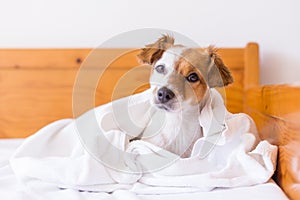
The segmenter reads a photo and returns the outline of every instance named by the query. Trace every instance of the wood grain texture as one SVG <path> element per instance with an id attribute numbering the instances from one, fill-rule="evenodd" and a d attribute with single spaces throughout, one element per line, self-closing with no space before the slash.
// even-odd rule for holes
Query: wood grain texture
<path id="1" fill-rule="evenodd" d="M 68 68 L 66 69 L 74 68 L 78 69 L 83 61 L 87 56 L 91 50 L 89 49 L 0 49 L 0 69 L 39 69 Z"/>
<path id="2" fill-rule="evenodd" d="M 300 105 L 299 101 L 300 97 L 300 87 L 293 87 L 285 85 L 277 85 L 275 86 L 268 86 L 252 88 L 247 91 L 245 106 L 245 112 L 252 116 L 256 123 L 260 134 L 262 138 L 267 140 L 274 144 L 279 146 L 278 165 L 275 177 L 276 181 L 291 199 L 300 199 L 300 130 Z"/>
<path id="3" fill-rule="evenodd" d="M 1 137 L 25 137 L 32 134 L 47 124 L 59 118 L 68 118 L 72 117 L 72 91 L 74 79 L 76 74 L 76 70 L 52 70 L 42 71 L 33 69 L 31 70 L 0 70 L 0 80 L 1 84 L 0 91 L 1 96 L 0 101 L 0 114 L 1 118 L 0 122 L 1 132 Z"/>
<path id="4" fill-rule="evenodd" d="M 77 69 L 83 64 L 90 67 L 108 66 L 109 65 L 116 68 L 131 68 L 139 64 L 135 56 L 139 53 L 140 49 L 118 48 L 97 48 L 95 49 L 0 49 L 0 69 L 31 69 L 29 68 L 40 69 L 64 68 L 68 69 L 73 68 Z M 221 48 L 217 51 L 222 57 L 225 63 L 232 69 L 240 69 L 244 68 L 244 48 Z"/>
<path id="5" fill-rule="evenodd" d="M 26 137 L 32 134 L 45 125 L 55 120 L 77 116 L 94 107 L 131 94 L 142 91 L 149 87 L 148 81 L 150 72 L 149 67 L 141 67 L 136 58 L 136 54 L 141 50 L 138 49 L 123 49 L 15 49 L 0 49 L 0 138 Z M 243 112 L 243 103 L 245 59 L 245 48 L 221 48 L 218 52 L 226 64 L 232 72 L 235 82 L 226 89 L 222 89 L 228 108 L 231 112 Z"/>

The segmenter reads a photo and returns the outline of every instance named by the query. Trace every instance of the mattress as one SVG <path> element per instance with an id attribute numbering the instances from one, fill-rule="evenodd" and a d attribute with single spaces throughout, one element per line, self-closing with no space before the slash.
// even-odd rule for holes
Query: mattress
<path id="1" fill-rule="evenodd" d="M 247 187 L 242 187 L 230 189 L 223 188 L 219 188 L 209 192 L 199 192 L 175 194 L 168 194 L 160 195 L 162 194 L 150 195 L 137 195 L 129 191 L 123 190 L 119 190 L 112 193 L 91 192 L 87 192 L 69 189 L 61 189 L 48 185 L 50 186 L 45 185 L 40 191 L 27 190 L 27 187 L 18 181 L 11 170 L 9 163 L 9 158 L 17 147 L 22 143 L 23 139 L 0 139 L 0 195 L 1 199 L 19 200 L 20 199 L 24 200 L 41 199 L 76 199 L 80 200 L 101 199 L 150 199 L 148 200 L 157 199 L 174 199 L 183 200 L 187 199 L 191 200 L 196 199 L 204 199 L 208 200 L 213 199 L 262 199 L 268 199 L 277 200 L 288 199 L 278 185 L 272 180 L 264 184 Z"/>

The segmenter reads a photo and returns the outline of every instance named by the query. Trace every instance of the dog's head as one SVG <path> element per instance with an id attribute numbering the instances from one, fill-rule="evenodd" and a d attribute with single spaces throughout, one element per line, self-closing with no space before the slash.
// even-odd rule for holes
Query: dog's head
<path id="1" fill-rule="evenodd" d="M 153 66 L 150 83 L 153 90 L 153 96 L 152 103 L 159 108 L 172 112 L 176 112 L 186 108 L 185 104 L 192 105 L 198 105 L 204 98 L 206 93 L 209 88 L 226 86 L 234 81 L 231 74 L 217 53 L 215 48 L 211 47 L 200 49 L 195 49 L 187 48 L 181 45 L 174 45 L 174 39 L 168 35 L 164 35 L 153 44 L 146 45 L 146 47 L 142 49 L 138 57 L 141 62 L 145 64 L 149 64 Z"/>

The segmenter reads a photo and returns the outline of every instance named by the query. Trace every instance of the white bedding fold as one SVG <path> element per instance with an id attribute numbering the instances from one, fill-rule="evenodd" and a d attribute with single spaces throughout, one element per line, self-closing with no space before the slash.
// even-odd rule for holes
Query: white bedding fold
<path id="1" fill-rule="evenodd" d="M 19 180 L 33 188 L 39 188 L 39 183 L 47 182 L 61 188 L 72 188 L 80 190 L 110 192 L 122 189 L 141 194 L 146 193 L 167 193 L 190 192 L 205 190 L 210 190 L 217 187 L 234 187 L 254 185 L 268 181 L 274 172 L 277 153 L 277 147 L 270 144 L 266 141 L 259 141 L 255 125 L 250 117 L 244 114 L 231 114 L 225 109 L 221 96 L 214 90 L 210 91 L 210 101 L 199 114 L 199 122 L 203 130 L 203 137 L 198 139 L 193 148 L 190 158 L 182 158 L 157 146 L 140 140 L 129 142 L 127 135 L 138 136 L 144 127 L 155 121 L 154 115 L 158 117 L 152 109 L 149 100 L 150 90 L 93 109 L 76 119 L 66 119 L 57 121 L 45 127 L 27 139 L 17 150 L 10 161 L 11 167 Z M 118 120 L 117 117 L 135 120 Z M 129 109 L 125 112 L 119 112 L 123 108 Z M 118 115 L 113 112 L 118 109 Z"/>

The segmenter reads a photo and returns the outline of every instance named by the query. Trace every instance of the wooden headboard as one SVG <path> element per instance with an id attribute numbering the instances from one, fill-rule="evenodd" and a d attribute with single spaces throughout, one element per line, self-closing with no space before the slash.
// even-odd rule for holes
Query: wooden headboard
<path id="1" fill-rule="evenodd" d="M 76 76 L 80 69 L 84 68 L 88 76 L 94 77 L 102 69 L 106 70 L 99 79 L 98 85 L 91 95 L 91 86 L 84 85 L 81 87 L 82 93 L 82 98 L 93 95 L 94 100 L 93 105 L 85 106 L 79 111 L 76 110 L 76 115 L 85 111 L 90 108 L 106 103 L 114 99 L 129 95 L 142 90 L 146 88 L 150 70 L 144 67 L 140 67 L 137 61 L 136 56 L 138 49 L 97 49 L 92 51 L 91 49 L 2 49 L 0 52 L 0 81 L 1 85 L 0 93 L 1 97 L 0 102 L 0 138 L 13 138 L 26 137 L 32 134 L 42 127 L 51 122 L 60 119 L 73 117 L 73 88 L 75 84 Z M 258 45 L 254 43 L 250 43 L 244 48 L 220 48 L 219 53 L 228 67 L 229 67 L 234 77 L 235 82 L 226 89 L 226 101 L 228 108 L 231 112 L 243 112 L 244 95 L 245 89 L 258 84 Z M 139 69 L 135 73 L 126 83 L 119 86 L 118 91 L 112 96 L 116 84 L 120 78 L 130 70 L 134 68 Z M 131 90 L 137 86 L 137 90 Z"/>
<path id="2" fill-rule="evenodd" d="M 89 109 L 117 98 L 141 91 L 148 87 L 149 68 L 139 66 L 135 56 L 139 50 L 134 49 L 5 49 L 0 49 L 0 138 L 15 138 L 26 137 L 34 133 L 40 128 L 53 121 L 64 118 L 71 118 Z M 274 178 L 290 198 L 300 199 L 300 179 L 299 175 L 300 167 L 300 121 L 300 88 L 283 85 L 259 86 L 259 59 L 258 44 L 250 43 L 243 48 L 222 48 L 218 51 L 224 62 L 230 69 L 234 77 L 234 83 L 224 90 L 220 89 L 224 96 L 228 110 L 234 113 L 245 112 L 252 116 L 256 123 L 262 139 L 266 139 L 272 143 L 279 146 L 278 166 Z M 80 90 L 78 93 L 78 74 L 84 67 L 87 78 L 100 78 L 95 86 L 89 85 L 88 81 L 79 86 Z M 74 101 L 77 101 L 78 95 L 82 102 L 89 102 L 88 106 L 84 106 L 74 113 Z M 129 80 L 118 84 L 118 92 L 114 93 L 116 84 L 131 69 L 135 69 L 133 74 L 129 75 Z M 99 71 L 106 69 L 104 73 L 99 77 Z M 74 92 L 77 96 L 74 100 Z"/>

